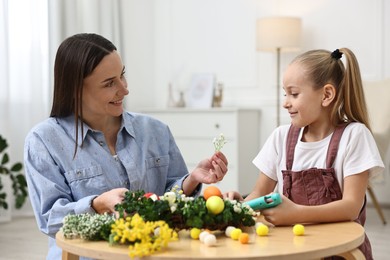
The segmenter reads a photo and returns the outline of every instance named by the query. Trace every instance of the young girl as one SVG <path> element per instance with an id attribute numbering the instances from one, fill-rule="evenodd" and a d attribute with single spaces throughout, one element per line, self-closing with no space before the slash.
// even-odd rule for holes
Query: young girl
<path id="1" fill-rule="evenodd" d="M 353 52 L 345 47 L 331 52 L 324 50 L 315 50 L 304 53 L 295 58 L 286 70 L 283 83 L 286 96 L 283 105 L 289 112 L 291 119 L 291 125 L 281 126 L 273 132 L 253 162 L 261 172 L 253 190 L 245 199 L 247 201 L 273 192 L 277 185 L 277 191 L 283 195 L 283 203 L 273 209 L 262 210 L 262 214 L 267 221 L 276 225 L 289 225 L 297 223 L 313 223 L 347 221 L 355 221 L 364 225 L 365 219 L 365 193 L 370 179 L 381 173 L 384 167 L 370 129 L 358 63 Z M 360 248 L 368 260 L 372 258 L 370 243 L 367 238 Z M 242 199 L 241 195 L 236 192 L 230 192 L 224 196 L 231 198 Z M 342 55 L 345 59 L 346 67 L 341 60 Z"/>

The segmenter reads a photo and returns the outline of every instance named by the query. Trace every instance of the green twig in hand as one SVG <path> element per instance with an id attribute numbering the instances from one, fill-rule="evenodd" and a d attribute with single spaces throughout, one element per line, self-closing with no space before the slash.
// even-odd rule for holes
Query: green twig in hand
<path id="1" fill-rule="evenodd" d="M 223 134 L 221 133 L 218 138 L 216 136 L 213 140 L 214 147 L 216 152 L 221 150 L 223 148 L 224 144 L 228 143 L 227 142 Z"/>

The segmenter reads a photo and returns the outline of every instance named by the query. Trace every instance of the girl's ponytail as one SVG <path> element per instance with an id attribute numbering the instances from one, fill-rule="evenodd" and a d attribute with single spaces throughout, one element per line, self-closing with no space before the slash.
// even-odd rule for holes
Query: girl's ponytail
<path id="1" fill-rule="evenodd" d="M 333 122 L 339 122 L 340 120 L 350 122 L 359 122 L 365 124 L 367 128 L 371 129 L 370 128 L 367 106 L 365 100 L 362 81 L 358 62 L 355 56 L 351 50 L 347 48 L 342 48 L 337 50 L 344 55 L 346 61 L 345 66 L 345 70 L 344 75 L 339 87 L 339 92 L 337 96 L 336 104 L 333 108 L 332 119 Z"/>

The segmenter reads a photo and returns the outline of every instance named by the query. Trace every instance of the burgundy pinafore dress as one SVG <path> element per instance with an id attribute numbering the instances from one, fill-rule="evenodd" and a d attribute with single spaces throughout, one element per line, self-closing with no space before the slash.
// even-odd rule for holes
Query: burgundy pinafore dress
<path id="1" fill-rule="evenodd" d="M 336 157 L 340 140 L 347 123 L 336 128 L 331 138 L 327 153 L 326 162 L 326 169 L 311 168 L 306 170 L 296 171 L 292 171 L 295 147 L 297 143 L 300 132 L 300 128 L 295 127 L 291 125 L 288 133 L 286 146 L 287 150 L 286 161 L 286 170 L 282 170 L 283 178 L 283 194 L 295 203 L 302 205 L 320 205 L 342 199 L 342 193 L 333 166 L 334 161 Z M 367 259 L 373 259 L 370 242 L 365 234 L 365 239 L 363 243 L 359 248 Z M 354 221 L 364 226 L 366 218 L 366 198 L 364 204 L 359 214 L 359 218 Z"/>

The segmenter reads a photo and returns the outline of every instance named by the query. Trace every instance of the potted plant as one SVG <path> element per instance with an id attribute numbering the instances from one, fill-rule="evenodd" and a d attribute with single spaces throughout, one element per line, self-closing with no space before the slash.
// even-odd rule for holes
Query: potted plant
<path id="1" fill-rule="evenodd" d="M 7 196 L 6 187 L 4 187 L 5 181 L 2 180 L 3 175 L 7 176 L 10 180 L 15 200 L 15 208 L 20 209 L 24 204 L 26 200 L 27 196 L 27 183 L 25 177 L 21 171 L 23 167 L 22 163 L 18 162 L 14 163 L 11 167 L 8 166 L 10 159 L 8 153 L 5 151 L 8 146 L 7 141 L 0 134 L 0 210 L 3 209 L 8 210 Z"/>

